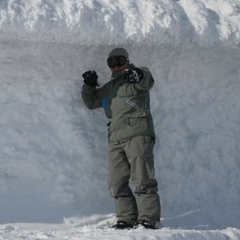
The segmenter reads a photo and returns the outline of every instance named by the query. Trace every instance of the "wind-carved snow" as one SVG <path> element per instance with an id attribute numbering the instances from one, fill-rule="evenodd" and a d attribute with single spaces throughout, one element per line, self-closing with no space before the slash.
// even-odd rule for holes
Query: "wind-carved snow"
<path id="1" fill-rule="evenodd" d="M 162 221 L 164 228 L 155 232 L 147 232 L 143 229 L 125 231 L 121 239 L 190 239 L 194 238 L 213 239 L 239 239 L 240 165 L 240 110 L 240 82 L 239 17 L 240 5 L 238 1 L 192 1 L 186 0 L 172 1 L 168 0 L 156 1 L 86 1 L 18 1 L 13 0 L 0 2 L 0 113 L 0 204 L 0 236 L 4 239 L 63 239 L 67 237 L 71 239 L 111 239 L 116 238 L 116 233 L 107 227 L 115 221 L 113 202 L 108 191 L 107 180 L 107 121 L 101 108 L 92 112 L 86 108 L 81 98 L 82 73 L 92 68 L 98 72 L 100 85 L 110 80 L 110 72 L 106 65 L 106 59 L 110 50 L 116 46 L 124 46 L 129 52 L 131 61 L 138 66 L 148 66 L 153 74 L 156 83 L 151 91 L 151 106 L 157 136 L 155 150 L 155 166 L 162 206 Z M 38 222 L 51 223 L 64 222 L 58 225 L 34 225 Z M 17 222 L 31 222 L 32 224 L 13 224 Z"/>
<path id="2" fill-rule="evenodd" d="M 175 43 L 190 42 L 196 42 L 202 45 L 215 43 L 231 45 L 232 44 L 239 44 L 240 3 L 237 1 L 224 1 L 218 0 L 213 2 L 208 0 L 202 1 L 183 0 L 179 1 L 171 0 L 150 0 L 142 2 L 130 0 L 132 1 L 117 0 L 113 3 L 108 0 L 98 0 L 85 1 L 71 0 L 51 1 L 37 0 L 33 1 L 15 0 L 0 2 L 0 28 L 3 33 L 11 33 L 15 36 L 30 37 L 36 39 L 43 38 L 54 41 L 55 40 L 80 42 L 86 44 L 105 44 L 119 43 L 123 44 L 127 40 L 142 41 L 155 43 L 167 43 L 171 42 Z"/>

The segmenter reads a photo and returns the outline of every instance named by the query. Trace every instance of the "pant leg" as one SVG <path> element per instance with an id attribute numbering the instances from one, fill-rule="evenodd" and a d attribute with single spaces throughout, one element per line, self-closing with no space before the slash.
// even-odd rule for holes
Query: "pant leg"
<path id="1" fill-rule="evenodd" d="M 132 139 L 125 145 L 124 149 L 127 155 L 127 157 L 131 165 L 131 177 L 136 187 L 135 191 L 137 203 L 138 211 L 138 219 L 146 220 L 155 225 L 159 225 L 160 221 L 161 208 L 159 195 L 157 194 L 158 188 L 158 184 L 155 178 L 154 161 L 153 150 L 154 144 L 154 140 L 150 137 L 140 136 Z"/>
<path id="2" fill-rule="evenodd" d="M 132 224 L 136 223 L 137 217 L 137 206 L 135 197 L 132 192 L 129 186 L 130 172 L 130 165 L 127 158 L 125 153 L 121 145 L 115 145 L 109 147 L 109 158 L 108 162 L 109 178 L 109 188 L 114 199 L 117 220 L 122 220 Z"/>

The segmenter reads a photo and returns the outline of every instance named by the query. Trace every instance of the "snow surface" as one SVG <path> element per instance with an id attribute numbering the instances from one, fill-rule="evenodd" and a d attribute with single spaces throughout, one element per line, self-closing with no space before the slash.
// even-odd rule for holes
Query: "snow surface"
<path id="1" fill-rule="evenodd" d="M 0 2 L 0 185 L 0 239 L 6 240 L 27 239 L 105 239 L 170 239 L 240 239 L 240 106 L 240 0 L 114 0 L 8 0 Z M 109 52 L 114 46 L 124 46 L 129 52 L 131 61 L 137 65 L 150 67 L 155 79 L 155 85 L 151 92 L 151 106 L 157 133 L 155 152 L 155 164 L 162 206 L 162 218 L 163 228 L 159 230 L 146 230 L 141 228 L 133 230 L 116 231 L 108 228 L 115 221 L 113 204 L 107 189 L 107 140 L 106 119 L 101 108 L 92 112 L 86 108 L 81 98 L 81 75 L 85 70 L 94 69 L 98 72 L 101 85 L 109 80 L 110 72 L 106 65 L 106 59 Z"/>

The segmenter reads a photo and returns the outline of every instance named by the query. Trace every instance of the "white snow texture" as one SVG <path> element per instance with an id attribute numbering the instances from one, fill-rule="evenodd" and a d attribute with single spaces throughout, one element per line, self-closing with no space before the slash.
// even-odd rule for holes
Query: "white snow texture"
<path id="1" fill-rule="evenodd" d="M 59 0 L 0 0 L 0 184 L 0 239 L 149 239 L 231 239 L 240 239 L 240 67 L 240 0 L 232 0 Z M 82 73 L 90 69 L 97 70 L 101 86 L 110 80 L 110 72 L 106 64 L 106 59 L 110 50 L 118 46 L 126 48 L 130 55 L 130 61 L 136 65 L 149 67 L 155 79 L 155 84 L 151 91 L 151 107 L 157 137 L 154 151 L 155 159 L 156 177 L 158 181 L 162 207 L 162 220 L 163 228 L 154 232 L 141 229 L 124 231 L 120 237 L 106 227 L 115 221 L 113 201 L 108 191 L 107 180 L 107 120 L 101 108 L 90 112 L 81 100 Z M 35 224 L 44 222 L 44 226 Z M 26 222 L 29 224 L 15 224 Z"/>

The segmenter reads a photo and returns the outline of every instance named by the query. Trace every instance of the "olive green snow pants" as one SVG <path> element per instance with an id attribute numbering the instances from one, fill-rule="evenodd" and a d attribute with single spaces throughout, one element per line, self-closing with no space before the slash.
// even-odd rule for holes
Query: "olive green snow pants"
<path id="1" fill-rule="evenodd" d="M 117 219 L 133 224 L 138 220 L 146 220 L 157 226 L 160 222 L 160 217 L 161 209 L 159 196 L 157 192 L 158 188 L 158 184 L 155 178 L 153 156 L 154 138 L 143 136 L 138 136 L 124 143 L 116 145 L 109 145 L 109 159 L 108 163 L 109 175 L 109 187 L 115 202 L 116 214 Z M 130 177 L 135 186 L 134 195 L 129 185 L 129 184 Z"/>

